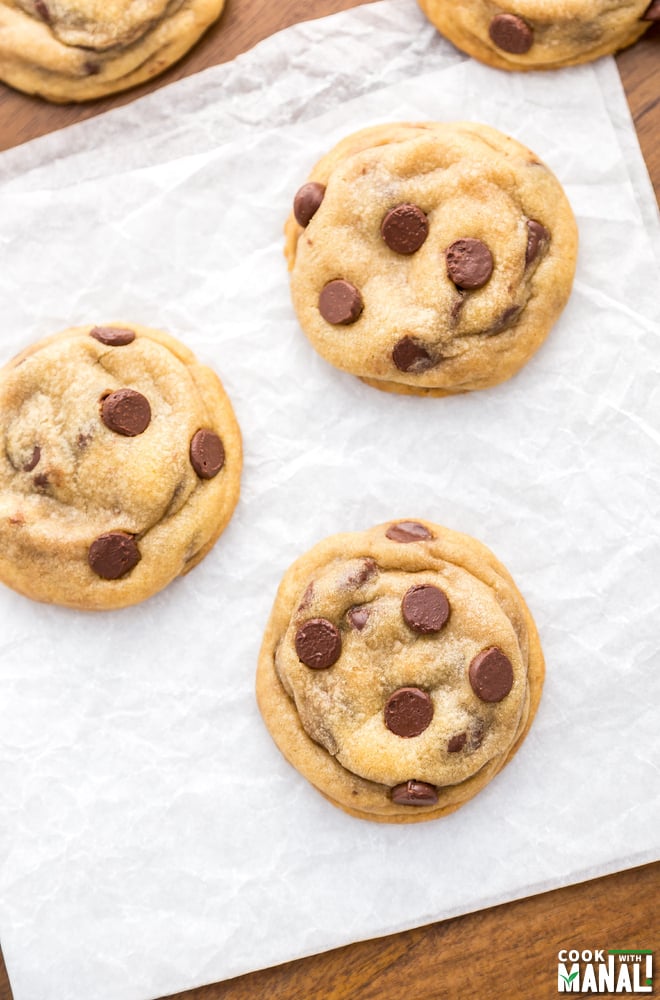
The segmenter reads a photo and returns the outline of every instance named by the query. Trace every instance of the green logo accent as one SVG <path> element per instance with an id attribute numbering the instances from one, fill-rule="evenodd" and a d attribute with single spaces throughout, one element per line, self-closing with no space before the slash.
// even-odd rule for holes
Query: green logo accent
<path id="1" fill-rule="evenodd" d="M 564 979 L 567 984 L 569 985 L 578 974 L 577 970 L 576 972 L 571 973 L 571 975 L 567 977 L 562 974 L 560 974 L 562 979 Z"/>
<path id="2" fill-rule="evenodd" d="M 625 955 L 630 954 L 645 955 L 649 955 L 653 954 L 652 950 L 634 949 L 619 949 L 617 950 L 609 950 L 607 954 L 614 955 Z"/>

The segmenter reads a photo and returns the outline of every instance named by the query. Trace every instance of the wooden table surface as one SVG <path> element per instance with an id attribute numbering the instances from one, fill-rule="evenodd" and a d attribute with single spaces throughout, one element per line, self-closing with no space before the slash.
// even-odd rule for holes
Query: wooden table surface
<path id="1" fill-rule="evenodd" d="M 562 948 L 654 948 L 656 969 L 660 960 L 660 862 L 371 942 L 366 942 L 178 995 L 177 1000 L 370 1000 L 543 1000 L 557 995 L 557 952 Z M 0 87 L 0 149 L 4 149 L 126 103 L 156 87 L 234 57 L 268 35 L 293 23 L 359 5 L 353 0 L 282 0 L 267 4 L 259 0 L 229 0 L 222 18 L 183 61 L 155 82 L 125 94 L 84 106 L 53 106 Z M 660 28 L 657 24 L 635 47 L 618 56 L 618 63 L 656 194 L 660 199 Z M 11 1000 L 11 991 L 0 955 L 0 1000 Z M 655 995 L 660 994 L 660 973 L 656 972 Z"/>

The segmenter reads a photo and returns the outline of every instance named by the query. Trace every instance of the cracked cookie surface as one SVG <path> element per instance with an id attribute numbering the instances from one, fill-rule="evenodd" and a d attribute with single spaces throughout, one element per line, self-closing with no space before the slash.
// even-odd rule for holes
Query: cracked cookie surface
<path id="1" fill-rule="evenodd" d="M 588 62 L 617 51 L 635 42 L 654 21 L 660 20 L 660 0 L 529 0 L 509 0 L 503 3 L 490 0 L 418 0 L 420 7 L 440 32 L 459 48 L 475 58 L 497 68 L 512 70 L 548 69 Z"/>
<path id="2" fill-rule="evenodd" d="M 32 599 L 86 609 L 112 609 L 144 600 L 193 567 L 207 554 L 228 522 L 238 499 L 242 458 L 240 432 L 229 400 L 215 372 L 198 363 L 191 351 L 169 335 L 142 326 L 122 325 L 77 327 L 33 344 L 0 371 L 0 425 L 3 439 L 0 460 L 0 580 Z"/>
<path id="3" fill-rule="evenodd" d="M 264 638 L 257 671 L 257 697 L 262 716 L 282 754 L 330 801 L 357 817 L 387 822 L 417 822 L 450 813 L 470 799 L 509 761 L 524 738 L 538 706 L 544 675 L 544 663 L 534 620 L 509 574 L 487 548 L 472 538 L 425 521 L 393 521 L 363 532 L 335 535 L 319 543 L 291 566 L 282 580 Z"/>
<path id="4" fill-rule="evenodd" d="M 556 177 L 525 146 L 487 126 L 471 123 L 378 125 L 347 137 L 321 159 L 297 194 L 285 231 L 293 304 L 304 332 L 326 361 L 378 388 L 401 393 L 443 395 L 489 387 L 512 377 L 540 346 L 567 302 L 572 285 L 577 255 L 577 229 L 569 203 Z"/>
<path id="5" fill-rule="evenodd" d="M 159 74 L 183 56 L 222 12 L 225 0 L 0 0 L 0 79 L 21 90 L 58 102 L 90 100 L 137 85 Z"/>

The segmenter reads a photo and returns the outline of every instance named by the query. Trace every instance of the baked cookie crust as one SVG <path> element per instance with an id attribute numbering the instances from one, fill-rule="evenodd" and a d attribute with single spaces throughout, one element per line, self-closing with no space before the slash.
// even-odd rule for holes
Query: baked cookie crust
<path id="1" fill-rule="evenodd" d="M 31 599 L 83 609 L 106 610 L 139 603 L 194 567 L 205 556 L 227 524 L 238 501 L 242 460 L 241 436 L 231 404 L 215 372 L 198 362 L 190 350 L 167 334 L 135 324 L 75 327 L 30 346 L 0 371 L 0 580 Z"/>
<path id="2" fill-rule="evenodd" d="M 534 620 L 509 573 L 488 549 L 475 539 L 426 521 L 395 521 L 361 532 L 336 535 L 323 540 L 291 566 L 281 582 L 259 655 L 256 689 L 260 712 L 281 753 L 330 801 L 355 817 L 390 823 L 418 822 L 449 814 L 471 799 L 505 766 L 524 740 L 539 704 L 544 676 L 544 661 Z"/>
<path id="3" fill-rule="evenodd" d="M 578 227 L 560 183 L 529 149 L 491 127 L 476 123 L 428 123 L 379 125 L 348 136 L 318 162 L 294 200 L 294 209 L 285 225 L 285 252 L 291 273 L 292 299 L 300 324 L 316 350 L 330 363 L 376 387 L 393 392 L 440 396 L 493 386 L 513 376 L 540 347 L 568 300 L 576 266 Z"/>
<path id="4" fill-rule="evenodd" d="M 460 49 L 478 60 L 497 68 L 514 71 L 558 68 L 592 61 L 637 42 L 653 20 L 660 20 L 660 2 L 645 0 L 538 0 L 510 0 L 503 2 L 483 0 L 418 0 L 420 7 L 441 33 Z"/>
<path id="5" fill-rule="evenodd" d="M 87 101 L 135 86 L 159 74 L 181 58 L 221 14 L 225 0 L 0 0 L 0 79 L 18 89 L 59 103 Z"/>

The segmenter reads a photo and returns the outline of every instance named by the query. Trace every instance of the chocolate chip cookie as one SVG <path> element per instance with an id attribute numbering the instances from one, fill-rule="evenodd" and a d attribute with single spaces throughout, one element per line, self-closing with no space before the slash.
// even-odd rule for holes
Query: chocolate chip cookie
<path id="1" fill-rule="evenodd" d="M 346 137 L 314 167 L 308 181 L 297 191 L 285 231 L 293 303 L 304 332 L 325 360 L 382 390 L 439 396 L 492 386 L 513 376 L 540 346 L 569 298 L 576 264 L 577 232 L 572 210 L 556 177 L 528 149 L 489 126 L 470 123 L 383 124 Z"/>
<path id="2" fill-rule="evenodd" d="M 387 822 L 414 822 L 442 816 L 460 807 L 482 789 L 513 756 L 527 733 L 539 703 L 544 675 L 544 663 L 537 632 L 527 606 L 506 569 L 485 546 L 474 539 L 426 521 L 392 521 L 367 531 L 328 537 L 293 564 L 283 578 L 265 634 L 257 671 L 257 701 L 266 724 L 283 755 L 330 801 L 356 817 Z"/>
<path id="3" fill-rule="evenodd" d="M 556 68 L 590 61 L 628 46 L 637 40 L 652 22 L 660 20 L 660 0 L 576 0 L 511 0 L 495 3 L 490 0 L 417 0 L 433 25 L 455 45 L 470 55 L 494 67 L 510 70 L 522 70 Z"/>
<path id="4" fill-rule="evenodd" d="M 184 55 L 222 11 L 225 0 L 0 0 L 0 79 L 14 87 L 56 102 L 85 101 L 128 88 L 157 76 Z"/>
<path id="5" fill-rule="evenodd" d="M 138 603 L 194 567 L 209 551 L 228 522 L 237 502 L 242 461 L 240 432 L 229 401 L 215 372 L 198 363 L 191 351 L 167 334 L 133 324 L 74 328 L 30 346 L 0 371 L 0 425 L 2 436 L 0 468 L 0 580 L 32 599 L 86 609 L 110 609 Z"/>

